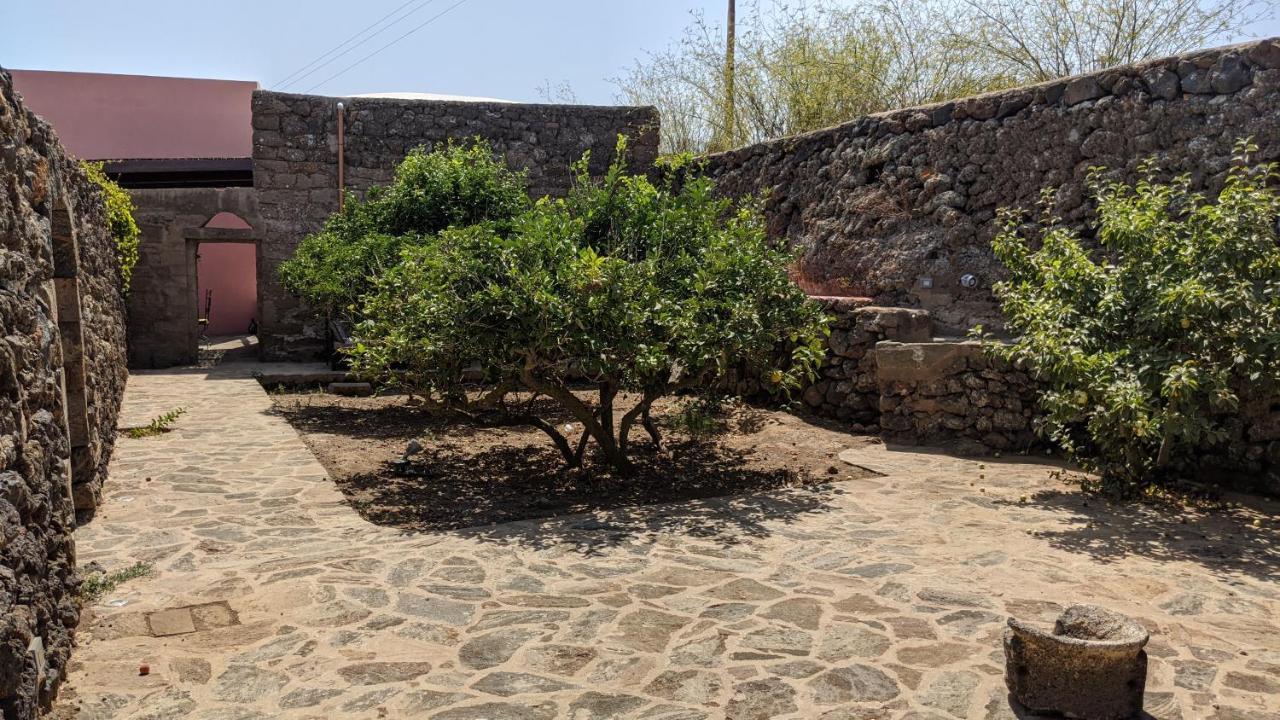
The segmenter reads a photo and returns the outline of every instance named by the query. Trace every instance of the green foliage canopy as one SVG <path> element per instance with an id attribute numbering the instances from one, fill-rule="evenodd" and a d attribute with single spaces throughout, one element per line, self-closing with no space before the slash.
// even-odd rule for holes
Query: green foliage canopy
<path id="1" fill-rule="evenodd" d="M 660 434 L 648 414 L 653 401 L 664 395 L 703 384 L 731 366 L 745 361 L 780 390 L 797 387 L 822 358 L 826 316 L 787 277 L 792 254 L 769 243 L 758 207 L 716 198 L 711 181 L 699 178 L 655 184 L 645 176 L 625 174 L 622 159 L 626 146 L 620 142 L 618 157 L 602 180 L 589 178 L 585 158 L 576 168 L 576 185 L 565 200 L 542 199 L 533 209 L 508 223 L 487 222 L 451 228 L 404 250 L 402 262 L 373 279 L 374 289 L 366 298 L 352 358 L 358 372 L 409 386 L 448 408 L 475 415 L 495 407 L 512 390 L 526 390 L 559 402 L 585 428 L 574 449 L 563 431 L 527 411 L 505 411 L 497 422 L 531 424 L 549 434 L 568 463 L 578 465 L 590 440 L 620 471 L 628 468 L 629 431 L 639 422 L 659 445 Z M 476 401 L 462 386 L 463 369 L 478 360 L 496 390 Z M 638 393 L 642 399 L 615 423 L 613 402 L 622 390 Z M 571 391 L 571 385 L 586 378 L 598 396 L 593 404 Z M 777 363 L 776 347 L 781 340 L 794 348 L 789 362 Z"/>
<path id="2" fill-rule="evenodd" d="M 1145 178 L 1133 186 L 1104 180 L 1099 170 L 1090 179 L 1097 203 L 1097 239 L 1102 251 L 1091 252 L 1077 234 L 1046 213 L 1032 241 L 1021 236 L 1021 215 L 1006 211 L 1003 230 L 994 240 L 994 252 L 1010 271 L 1009 279 L 995 286 L 1011 328 L 1021 335 L 1013 344 L 994 347 L 1009 359 L 1027 362 L 1048 387 L 1042 396 L 1044 433 L 1087 469 L 1100 473 L 1105 488 L 1118 494 L 1132 494 L 1178 472 L 1193 469 L 1199 453 L 1221 450 L 1228 437 L 1225 420 L 1249 397 L 1266 397 L 1280 386 L 1280 252 L 1276 224 L 1280 209 L 1275 165 L 1248 166 L 1242 153 L 1252 148 L 1241 144 L 1241 153 L 1215 203 L 1190 190 L 1187 176 L 1161 184 L 1151 163 L 1144 167 Z"/>
<path id="3" fill-rule="evenodd" d="M 437 233 L 453 226 L 467 226 L 485 221 L 493 222 L 494 232 L 505 233 L 514 219 L 529 207 L 523 175 L 512 171 L 494 155 L 488 144 L 478 139 L 468 143 L 450 143 L 433 153 L 422 147 L 413 150 L 397 168 L 390 186 L 371 188 L 363 200 L 348 193 L 342 210 L 330 216 L 322 230 L 305 238 L 293 256 L 280 266 L 282 284 L 315 308 L 331 315 L 346 315 L 358 307 L 359 299 L 371 289 L 371 280 L 398 263 L 402 249 L 427 242 Z"/>

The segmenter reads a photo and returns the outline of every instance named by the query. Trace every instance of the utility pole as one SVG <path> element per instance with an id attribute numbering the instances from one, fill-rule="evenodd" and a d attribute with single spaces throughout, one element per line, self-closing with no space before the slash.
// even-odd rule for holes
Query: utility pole
<path id="1" fill-rule="evenodd" d="M 735 90 L 736 4 L 736 0 L 728 0 L 726 55 L 724 74 L 724 82 L 725 90 L 723 119 L 724 125 L 724 149 L 731 149 L 736 143 L 735 125 L 736 121 Z"/>

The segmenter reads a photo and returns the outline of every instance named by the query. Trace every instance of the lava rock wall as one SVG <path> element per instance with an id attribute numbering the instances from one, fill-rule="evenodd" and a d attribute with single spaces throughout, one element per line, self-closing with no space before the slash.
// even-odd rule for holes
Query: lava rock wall
<path id="1" fill-rule="evenodd" d="M 1142 160 L 1153 157 L 1169 174 L 1190 173 L 1194 187 L 1215 191 L 1220 187 L 1238 139 L 1250 137 L 1260 146 L 1257 161 L 1280 160 L 1280 40 L 1273 39 L 1198 52 L 934 105 L 887 112 L 809 134 L 766 142 L 708 157 L 706 171 L 726 194 L 768 193 L 765 208 L 771 233 L 803 248 L 798 274 L 809 292 L 820 295 L 870 296 L 876 304 L 930 309 L 941 334 L 962 334 L 977 323 L 997 328 L 1002 322 L 990 288 L 1002 272 L 990 249 L 999 207 L 1034 208 L 1043 188 L 1055 189 L 1055 212 L 1084 230 L 1090 209 L 1084 181 L 1091 166 L 1110 167 L 1114 176 L 1133 179 Z"/>
<path id="2" fill-rule="evenodd" d="M 887 341 L 876 344 L 874 354 L 878 367 L 876 379 L 878 385 L 881 437 L 887 442 L 946 446 L 960 453 L 977 455 L 1008 450 L 1026 451 L 1037 443 L 1033 425 L 1038 387 L 1027 372 L 991 355 L 979 341 L 904 343 Z"/>
<path id="3" fill-rule="evenodd" d="M 494 102 L 465 102 L 379 98 L 337 98 L 258 91 L 253 100 L 254 185 L 263 222 L 259 271 L 261 312 L 260 335 L 264 360 L 311 359 L 323 353 L 324 328 L 311 311 L 280 287 L 277 266 L 290 257 L 305 235 L 320 230 L 325 219 L 338 208 L 338 166 L 337 105 L 344 103 L 344 189 L 359 192 L 391 181 L 396 166 L 414 147 L 481 137 L 513 168 L 526 171 L 532 197 L 565 195 L 572 182 L 571 165 L 590 150 L 592 174 L 602 174 L 613 158 L 618 134 L 627 135 L 633 168 L 651 168 L 657 155 L 659 117 L 653 108 L 523 104 Z"/>
<path id="4" fill-rule="evenodd" d="M 7 73 L 0 69 L 0 716 L 9 720 L 31 719 L 50 701 L 64 675 L 78 616 L 73 533 L 77 510 L 87 513 L 96 505 L 114 441 L 116 422 L 125 384 L 125 322 L 121 280 L 100 191 L 66 155 L 49 126 L 23 107 Z M 83 379 L 79 384 L 68 383 L 68 367 Z"/>

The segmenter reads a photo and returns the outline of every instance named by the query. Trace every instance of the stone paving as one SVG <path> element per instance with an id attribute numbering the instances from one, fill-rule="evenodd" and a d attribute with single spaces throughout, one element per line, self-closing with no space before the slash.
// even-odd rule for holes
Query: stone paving
<path id="1" fill-rule="evenodd" d="M 1225 519 L 1179 519 L 1144 509 L 1106 509 L 1063 490 L 1047 466 L 890 451 L 854 437 L 844 458 L 883 475 L 810 489 L 413 536 L 369 524 L 349 508 L 291 427 L 278 416 L 246 365 L 139 374 L 130 378 L 123 425 L 140 424 L 179 405 L 188 409 L 169 434 L 147 439 L 120 438 L 99 516 L 77 531 L 80 562 L 116 569 L 140 560 L 155 564 L 154 576 L 129 582 L 92 606 L 56 714 L 88 718 L 435 718 L 449 720 L 784 718 L 1010 718 L 999 640 L 1008 614 L 1049 624 L 1066 602 L 1094 602 L 1138 617 L 1151 631 L 1147 710 L 1154 718 L 1275 718 L 1280 716 L 1280 590 L 1277 585 L 1277 505 L 1252 503 Z"/>

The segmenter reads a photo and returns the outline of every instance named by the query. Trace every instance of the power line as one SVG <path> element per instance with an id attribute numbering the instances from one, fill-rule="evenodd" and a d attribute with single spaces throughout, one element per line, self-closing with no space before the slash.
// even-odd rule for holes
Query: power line
<path id="1" fill-rule="evenodd" d="M 417 3 L 422 3 L 422 0 L 408 0 L 358 32 L 275 83 L 270 87 L 283 89 L 302 80 L 352 51 L 416 12 L 436 1 L 429 0 L 397 18 L 380 29 L 357 42 L 345 50 L 341 49 L 408 7 Z"/>
<path id="2" fill-rule="evenodd" d="M 351 70 L 395 44 L 415 33 L 462 5 L 470 0 L 459 0 L 452 5 L 426 21 L 384 45 L 373 52 L 365 56 L 333 75 L 307 89 L 305 93 L 309 93 Z"/>

